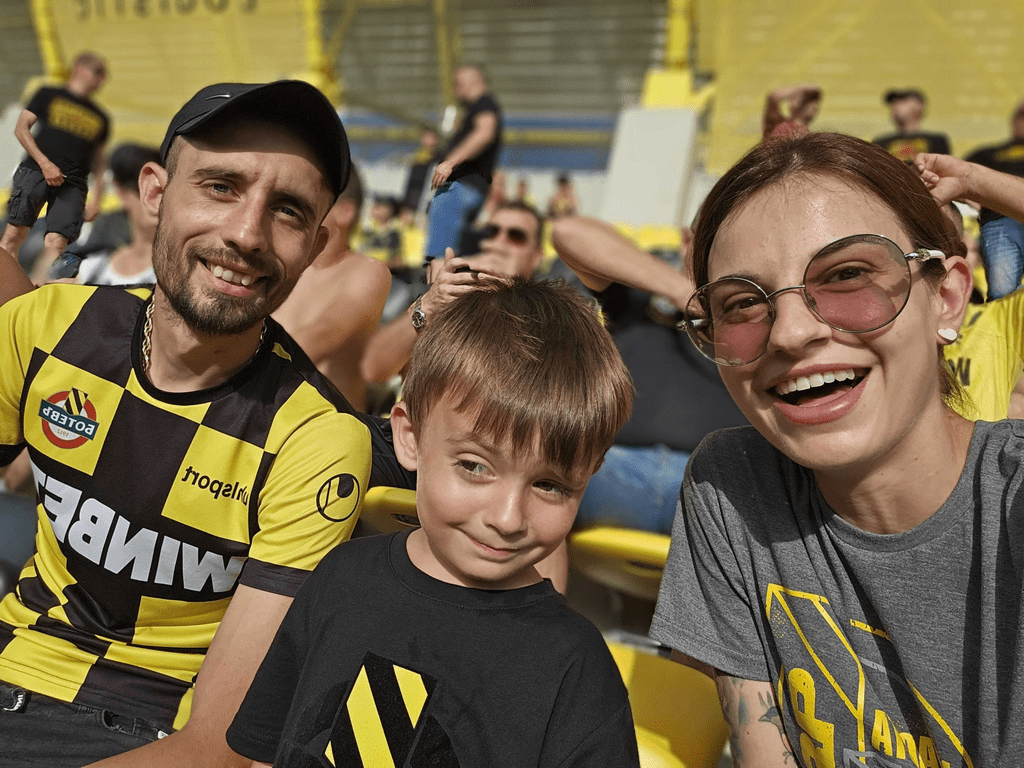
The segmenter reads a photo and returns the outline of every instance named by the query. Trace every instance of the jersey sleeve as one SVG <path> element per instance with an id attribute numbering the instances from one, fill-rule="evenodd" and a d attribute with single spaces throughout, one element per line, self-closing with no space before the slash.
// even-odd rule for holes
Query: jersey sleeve
<path id="1" fill-rule="evenodd" d="M 259 494 L 257 528 L 250 546 L 249 557 L 239 581 L 253 588 L 293 596 L 308 574 L 333 547 L 349 538 L 358 516 L 367 485 L 371 462 L 370 438 L 367 429 L 353 416 L 332 411 L 311 418 L 288 435 L 274 458 L 265 483 Z M 279 418 L 287 419 L 288 413 L 279 413 Z"/>
<path id="2" fill-rule="evenodd" d="M 1006 304 L 999 304 L 1003 309 L 1001 326 L 1009 348 L 1019 361 L 1024 361 L 1024 292 L 1016 291 L 998 301 Z M 1010 383 L 1011 390 L 1016 381 Z"/>
<path id="3" fill-rule="evenodd" d="M 730 675 L 752 680 L 769 680 L 769 673 L 759 637 L 756 603 L 752 605 L 733 543 L 726 529 L 720 495 L 715 488 L 726 487 L 721 479 L 714 476 L 713 458 L 698 448 L 687 467 L 672 533 L 672 540 L 650 634 L 658 641 Z"/>
<path id="4" fill-rule="evenodd" d="M 24 444 L 20 403 L 27 370 L 31 357 L 32 344 L 26 334 L 29 329 L 26 316 L 29 312 L 32 293 L 10 300 L 0 308 L 0 466 L 6 466 L 17 456 Z"/>

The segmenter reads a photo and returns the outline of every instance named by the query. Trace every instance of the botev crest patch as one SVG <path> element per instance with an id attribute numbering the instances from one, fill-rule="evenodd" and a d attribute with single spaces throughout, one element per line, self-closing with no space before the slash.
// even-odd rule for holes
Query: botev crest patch
<path id="1" fill-rule="evenodd" d="M 39 413 L 41 420 L 43 433 L 50 442 L 60 448 L 75 448 L 94 438 L 99 427 L 96 410 L 84 391 L 73 389 L 57 392 L 41 402 Z"/>

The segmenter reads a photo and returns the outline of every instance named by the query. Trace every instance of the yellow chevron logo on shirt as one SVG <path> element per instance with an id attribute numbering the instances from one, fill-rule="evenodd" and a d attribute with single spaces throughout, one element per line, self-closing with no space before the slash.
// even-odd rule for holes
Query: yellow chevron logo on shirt
<path id="1" fill-rule="evenodd" d="M 425 715 L 430 697 L 438 681 L 429 675 L 399 665 L 372 653 L 367 653 L 362 666 L 344 701 L 339 708 L 323 757 L 330 766 L 362 766 L 366 768 L 398 768 L 405 765 L 414 752 L 425 749 L 436 759 L 443 755 L 444 760 L 437 765 L 459 766 L 446 736 L 432 717 Z"/>

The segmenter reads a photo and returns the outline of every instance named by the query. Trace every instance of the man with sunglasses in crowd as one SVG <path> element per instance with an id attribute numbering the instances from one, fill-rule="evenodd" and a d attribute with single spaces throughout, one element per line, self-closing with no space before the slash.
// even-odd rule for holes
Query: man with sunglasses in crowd
<path id="1" fill-rule="evenodd" d="M 363 356 L 361 369 L 364 377 L 371 383 L 383 383 L 393 376 L 402 372 L 408 362 L 419 331 L 429 322 L 431 317 L 459 295 L 475 288 L 487 279 L 518 276 L 530 278 L 541 264 L 543 219 L 534 206 L 519 202 L 507 202 L 498 207 L 483 230 L 479 253 L 472 256 L 456 256 L 450 247 L 445 259 L 438 264 L 431 276 L 428 272 L 429 288 L 404 313 L 379 330 L 371 339 Z"/>
<path id="2" fill-rule="evenodd" d="M 103 192 L 104 150 L 109 131 L 109 117 L 90 98 L 105 82 L 107 75 L 105 60 L 96 53 L 85 51 L 75 57 L 68 82 L 62 87 L 42 87 L 35 93 L 17 120 L 14 134 L 27 153 L 15 172 L 7 214 L 7 224 L 0 243 L 0 247 L 16 257 L 45 202 L 47 206 L 45 244 L 30 273 L 38 284 L 45 279 L 49 266 L 79 235 L 83 224 L 96 218 Z M 92 200 L 86 205 L 90 172 L 93 176 Z"/>

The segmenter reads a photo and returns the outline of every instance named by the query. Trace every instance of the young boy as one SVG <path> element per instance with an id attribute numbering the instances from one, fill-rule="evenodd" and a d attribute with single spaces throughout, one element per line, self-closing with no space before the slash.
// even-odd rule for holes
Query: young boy
<path id="1" fill-rule="evenodd" d="M 616 349 L 591 305 L 566 286 L 517 280 L 492 283 L 459 297 L 425 327 L 412 355 L 403 398 L 392 414 L 396 453 L 405 467 L 418 472 L 417 511 L 422 527 L 411 532 L 355 540 L 333 550 L 314 571 L 299 592 L 227 735 L 230 746 L 245 757 L 277 766 L 408 766 L 415 767 L 639 766 L 628 696 L 598 629 L 574 612 L 535 568 L 567 535 L 588 481 L 629 414 L 633 385 Z"/>

